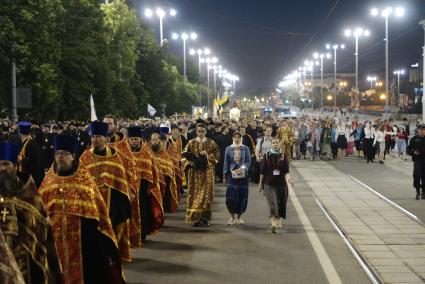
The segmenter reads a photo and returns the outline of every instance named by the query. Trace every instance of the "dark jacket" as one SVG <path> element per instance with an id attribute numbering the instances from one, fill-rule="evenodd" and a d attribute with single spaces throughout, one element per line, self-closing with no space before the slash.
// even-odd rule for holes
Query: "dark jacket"
<path id="1" fill-rule="evenodd" d="M 411 156 L 413 161 L 418 161 L 425 162 L 425 137 L 421 137 L 418 135 L 414 135 L 416 136 L 412 137 L 407 148 L 407 154 Z M 420 152 L 417 154 L 415 154 L 415 151 Z"/>

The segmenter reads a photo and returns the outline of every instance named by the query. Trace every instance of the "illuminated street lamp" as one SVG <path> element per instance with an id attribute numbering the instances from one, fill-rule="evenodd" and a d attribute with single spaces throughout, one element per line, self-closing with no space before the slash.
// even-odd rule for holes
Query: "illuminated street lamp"
<path id="1" fill-rule="evenodd" d="M 209 111 L 210 100 L 209 100 L 210 82 L 210 76 L 211 64 L 216 64 L 218 61 L 219 60 L 215 57 L 209 58 L 211 57 L 207 57 L 204 59 L 207 66 L 207 91 L 208 89 L 207 98 L 207 107 Z M 210 54 L 210 53 L 209 49 L 205 54 Z"/>
<path id="2" fill-rule="evenodd" d="M 149 9 L 145 9 L 145 16 L 149 18 L 151 18 L 155 15 L 154 14 L 159 17 L 160 23 L 160 46 L 163 47 L 163 40 L 164 42 L 163 35 L 163 20 L 167 14 L 171 16 L 176 16 L 177 12 L 173 9 L 169 9 L 168 12 L 168 13 L 164 10 L 162 8 L 158 8 L 155 10 L 155 14 L 153 10 L 148 8 Z"/>
<path id="3" fill-rule="evenodd" d="M 190 39 L 192 40 L 196 40 L 198 36 L 197 35 L 196 33 L 192 33 L 188 34 L 183 32 L 179 35 L 180 34 L 174 33 L 173 32 L 172 37 L 174 40 L 178 40 L 180 38 L 183 42 L 183 55 L 184 71 L 184 75 L 185 79 L 187 79 L 186 64 L 186 41 Z"/>
<path id="4" fill-rule="evenodd" d="M 373 84 L 376 80 L 377 82 L 377 77 L 375 76 L 367 76 L 367 81 L 369 81 L 371 85 L 371 91 L 373 88 Z"/>
<path id="5" fill-rule="evenodd" d="M 210 49 L 206 48 L 202 49 L 190 49 L 189 54 L 192 56 L 198 55 L 198 64 L 199 82 L 199 90 L 200 102 L 200 106 L 202 106 L 202 89 L 201 85 L 202 81 L 201 76 L 202 78 L 202 63 L 205 63 L 205 59 L 202 58 L 202 55 L 208 55 L 211 53 Z"/>
<path id="6" fill-rule="evenodd" d="M 324 71 L 323 66 L 323 62 L 324 58 L 330 59 L 331 58 L 331 54 L 329 53 L 324 54 L 322 53 L 320 54 L 316 52 L 316 53 L 312 54 L 315 59 L 319 59 L 320 57 L 320 70 L 321 74 L 320 89 L 320 107 L 322 110 L 323 106 L 323 73 Z"/>
<path id="7" fill-rule="evenodd" d="M 375 17 L 381 16 L 381 17 L 385 18 L 385 40 L 384 38 L 385 44 L 385 82 L 386 102 L 386 106 L 388 106 L 388 102 L 389 82 L 389 28 L 388 30 L 389 24 L 389 18 L 392 14 L 396 17 L 400 17 L 404 16 L 405 12 L 404 8 L 402 7 L 398 7 L 394 8 L 389 6 L 390 7 L 384 7 L 386 8 L 380 10 L 376 8 L 371 9 L 371 15 Z"/>
<path id="8" fill-rule="evenodd" d="M 360 37 L 368 37 L 370 34 L 369 30 L 366 30 L 362 28 L 357 28 L 353 30 L 349 29 L 346 29 L 345 32 L 345 36 L 350 37 L 354 37 L 355 39 L 355 54 L 356 58 L 355 63 L 356 75 L 355 86 L 356 84 L 356 89 L 359 90 L 358 85 L 358 42 Z"/>
<path id="9" fill-rule="evenodd" d="M 336 103 L 337 85 L 337 75 L 336 77 L 337 71 L 337 50 L 340 49 L 345 49 L 345 44 L 327 44 L 326 47 L 326 49 L 333 49 L 334 51 L 334 63 L 333 61 L 334 67 L 334 105 L 336 108 Z"/>
<path id="10" fill-rule="evenodd" d="M 398 95 L 398 99 L 400 96 L 400 75 L 404 75 L 405 73 L 405 71 L 401 69 L 397 69 L 399 70 L 396 70 L 392 73 L 395 73 L 393 74 L 397 76 L 397 81 Z"/>

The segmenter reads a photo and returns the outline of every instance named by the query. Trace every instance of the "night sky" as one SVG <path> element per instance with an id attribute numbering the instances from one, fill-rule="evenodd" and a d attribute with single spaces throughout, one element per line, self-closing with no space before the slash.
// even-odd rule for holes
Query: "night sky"
<path id="1" fill-rule="evenodd" d="M 223 66 L 240 76 L 239 90 L 244 91 L 271 90 L 275 88 L 282 77 L 302 64 L 305 59 L 310 59 L 314 51 L 325 51 L 325 44 L 334 42 L 345 43 L 348 48 L 338 54 L 338 72 L 354 72 L 354 38 L 344 38 L 344 28 L 360 26 L 371 30 L 371 37 L 360 39 L 359 50 L 359 79 L 364 81 L 367 74 L 376 74 L 383 79 L 384 67 L 384 19 L 370 16 L 370 9 L 374 6 L 396 5 L 401 2 L 407 11 L 404 18 L 390 18 L 390 72 L 396 68 L 408 68 L 411 64 L 422 61 L 423 29 L 418 24 L 419 20 L 425 18 L 425 0 L 401 0 L 397 2 L 380 0 L 230 0 L 188 0 L 170 1 L 134 0 L 141 14 L 144 8 L 158 6 L 174 8 L 178 11 L 177 17 L 166 19 L 164 25 L 165 38 L 171 38 L 171 32 L 194 31 L 199 34 L 199 38 L 191 47 L 210 47 Z M 180 43 L 171 43 L 173 51 L 181 55 Z M 325 73 L 332 73 L 333 68 L 331 60 L 325 66 Z M 150 25 L 159 32 L 158 21 L 152 21 Z"/>

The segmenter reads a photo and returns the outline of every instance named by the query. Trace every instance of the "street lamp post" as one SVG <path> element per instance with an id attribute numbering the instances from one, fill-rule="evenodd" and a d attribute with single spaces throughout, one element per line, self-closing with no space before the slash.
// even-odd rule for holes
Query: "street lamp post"
<path id="1" fill-rule="evenodd" d="M 401 69 L 399 69 L 394 71 L 394 75 L 398 76 L 397 77 L 397 85 L 398 101 L 400 97 L 400 75 L 404 75 L 405 71 Z M 395 106 L 399 105 L 397 104 L 397 102 Z M 393 101 L 392 104 L 393 105 L 394 105 Z"/>
<path id="2" fill-rule="evenodd" d="M 158 8 L 155 10 L 155 14 L 158 16 L 160 23 L 160 43 L 161 49 L 163 46 L 163 40 L 164 42 L 163 35 L 163 20 L 167 14 L 166 10 L 165 12 L 162 8 Z M 151 18 L 154 14 L 153 10 L 149 9 L 145 9 L 145 16 L 149 18 Z M 175 11 L 177 10 L 171 9 L 167 12 L 170 16 L 176 16 L 177 12 Z"/>
<path id="3" fill-rule="evenodd" d="M 212 58 L 207 57 L 205 60 L 205 61 L 207 65 L 207 91 L 208 89 L 207 96 L 207 107 L 209 112 L 210 106 L 210 93 L 209 95 L 210 89 L 210 70 L 212 69 L 210 64 L 214 64 L 218 62 L 218 60 L 216 57 L 212 57 Z"/>
<path id="4" fill-rule="evenodd" d="M 331 57 L 330 53 L 322 54 L 324 53 L 318 54 L 320 53 L 314 53 L 313 56 L 316 59 L 320 58 L 320 70 L 321 74 L 320 83 L 320 108 L 322 111 L 323 105 L 323 75 L 324 71 L 323 66 L 323 62 L 324 58 L 330 59 Z"/>
<path id="5" fill-rule="evenodd" d="M 314 65 L 319 66 L 319 62 L 317 61 L 309 61 L 307 60 L 303 63 L 306 65 L 306 69 L 311 72 L 311 98 L 313 102 L 314 95 Z M 312 109 L 313 107 L 313 103 L 312 104 Z"/>
<path id="6" fill-rule="evenodd" d="M 389 98 L 388 100 L 389 94 L 389 16 L 393 14 L 397 17 L 401 17 L 405 14 L 404 8 L 400 7 L 393 9 L 393 7 L 386 7 L 386 8 L 381 10 L 381 11 L 376 8 L 371 9 L 371 15 L 374 16 L 378 16 L 380 15 L 385 18 L 385 40 L 384 38 L 385 44 L 385 83 L 386 101 L 386 105 L 388 108 L 389 102 Z"/>
<path id="7" fill-rule="evenodd" d="M 186 33 L 183 33 L 180 35 L 176 33 L 174 33 L 173 32 L 172 37 L 175 40 L 179 40 L 177 39 L 181 38 L 183 42 L 183 68 L 184 78 L 187 79 L 186 62 L 186 42 L 188 39 L 195 40 L 197 39 L 197 34 L 195 33 L 190 33 L 190 35 Z"/>
<path id="8" fill-rule="evenodd" d="M 353 36 L 355 39 L 355 62 L 356 76 L 355 81 L 356 89 L 359 90 L 358 83 L 358 56 L 359 58 L 358 45 L 359 37 L 365 36 L 366 37 L 370 35 L 370 34 L 369 30 L 365 30 L 362 28 L 357 28 L 353 30 L 349 29 L 345 30 L 345 34 L 348 38 L 349 37 Z"/>
<path id="9" fill-rule="evenodd" d="M 373 84 L 377 79 L 377 77 L 375 76 L 367 76 L 367 82 L 368 80 L 371 84 L 371 91 L 373 88 Z"/>
<path id="10" fill-rule="evenodd" d="M 334 51 L 334 60 L 333 65 L 334 63 L 334 106 L 336 109 L 337 103 L 336 97 L 337 95 L 337 75 L 336 77 L 337 71 L 337 50 L 340 49 L 345 49 L 345 45 L 343 44 L 336 44 L 330 45 L 332 44 L 327 44 L 326 47 L 326 49 L 331 49 L 331 47 Z"/>
<path id="11" fill-rule="evenodd" d="M 202 106 L 202 85 L 201 87 L 202 79 L 202 63 L 204 62 L 204 58 L 203 60 L 202 55 L 209 55 L 211 51 L 207 48 L 203 49 L 194 50 L 196 49 L 190 49 L 190 55 L 195 56 L 193 55 L 198 55 L 198 65 L 199 83 L 199 95 L 200 97 L 199 106 Z"/>
<path id="12" fill-rule="evenodd" d="M 422 25 L 422 26 L 424 30 L 424 38 L 423 55 L 423 63 L 422 67 L 423 71 L 423 75 L 422 92 L 422 109 L 423 117 L 422 121 L 425 122 L 425 19 L 419 22 L 421 23 L 418 24 Z"/>

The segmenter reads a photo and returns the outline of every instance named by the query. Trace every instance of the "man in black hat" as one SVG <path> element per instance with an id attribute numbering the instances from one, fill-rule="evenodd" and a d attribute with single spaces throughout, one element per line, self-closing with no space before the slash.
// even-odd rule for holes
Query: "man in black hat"
<path id="1" fill-rule="evenodd" d="M 19 154 L 19 173 L 27 177 L 32 176 L 38 189 L 44 177 L 44 172 L 42 163 L 41 158 L 41 150 L 39 144 L 32 138 L 31 134 L 31 130 L 32 124 L 29 122 L 23 122 L 18 123 L 20 153 Z"/>
<path id="2" fill-rule="evenodd" d="M 413 178 L 413 184 L 416 191 L 416 199 L 420 198 L 425 199 L 425 124 L 423 124 L 418 127 L 418 134 L 411 138 L 410 142 L 407 148 L 407 154 L 411 156 L 414 163 Z"/>
<path id="3" fill-rule="evenodd" d="M 141 127 L 136 126 L 127 128 L 128 138 L 133 154 L 137 171 L 137 182 L 140 186 L 138 189 L 140 220 L 135 220 L 136 216 L 133 215 L 134 228 L 135 227 L 139 226 L 141 231 L 141 241 L 144 242 L 147 236 L 155 233 L 160 229 L 164 222 L 163 201 L 158 176 L 163 173 L 157 172 L 156 165 L 154 162 L 154 158 L 148 144 L 146 143 L 142 146 L 142 139 L 143 135 Z M 132 233 L 131 238 L 134 237 Z"/>
<path id="4" fill-rule="evenodd" d="M 23 275 L 26 283 L 61 283 L 61 271 L 56 249 L 53 242 L 52 228 L 46 212 L 40 197 L 36 193 L 37 189 L 32 178 L 27 176 L 23 177 L 18 171 L 18 160 L 19 146 L 15 144 L 6 142 L 0 143 L 0 231 L 3 231 L 5 238 L 17 261 L 19 268 Z"/>
<path id="5" fill-rule="evenodd" d="M 105 202 L 117 239 L 119 246 L 120 256 L 123 261 L 131 261 L 129 241 L 128 221 L 131 217 L 130 190 L 127 181 L 126 172 L 122 160 L 118 154 L 118 150 L 107 144 L 106 138 L 108 134 L 108 123 L 95 121 L 90 124 L 90 131 L 92 147 L 84 152 L 80 158 L 80 165 L 86 168 L 94 179 L 99 188 Z"/>
<path id="6" fill-rule="evenodd" d="M 57 135 L 54 139 L 54 166 L 47 174 L 39 190 L 52 224 L 54 238 L 65 279 L 67 283 L 124 283 L 116 238 L 104 201 L 98 187 L 88 171 L 84 167 L 80 167 L 76 155 L 78 147 L 78 141 L 74 136 L 66 135 Z M 65 208 L 63 204 L 73 204 Z"/>

